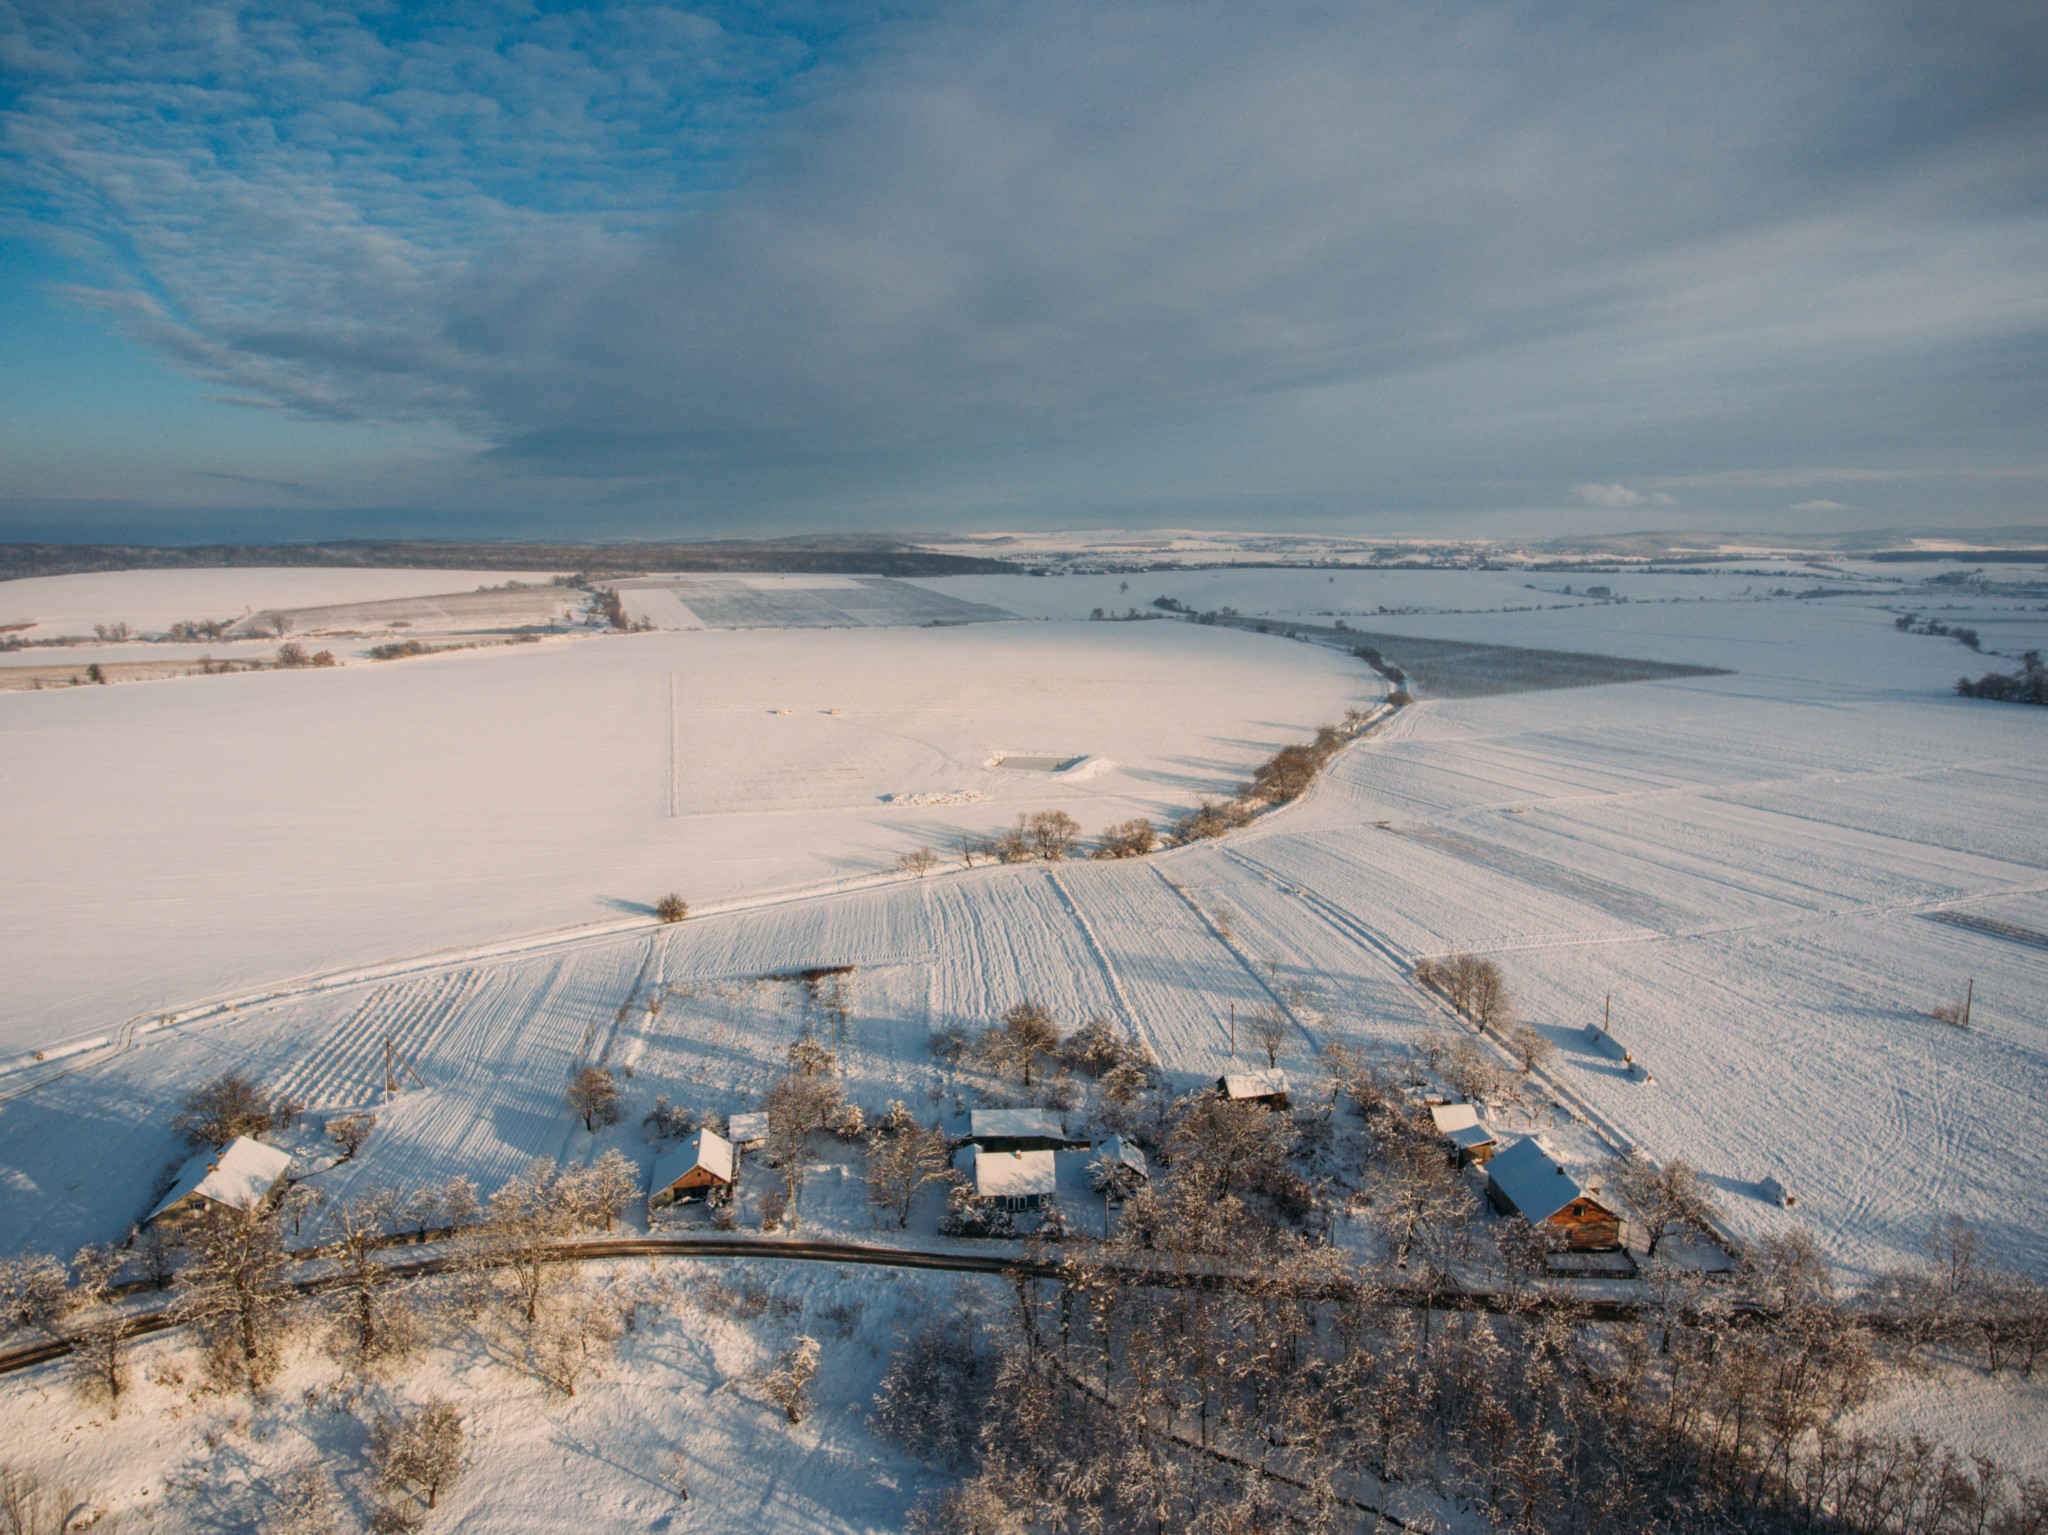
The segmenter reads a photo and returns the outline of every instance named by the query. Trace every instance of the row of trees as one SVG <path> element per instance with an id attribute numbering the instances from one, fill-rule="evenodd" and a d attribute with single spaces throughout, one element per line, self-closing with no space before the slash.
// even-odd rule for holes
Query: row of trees
<path id="1" fill-rule="evenodd" d="M 1967 678 L 1958 678 L 1956 690 L 1960 696 L 2037 705 L 2048 705 L 2048 667 L 2044 667 L 2040 651 L 2030 650 L 2022 654 L 2020 671 L 2012 673 L 1986 673 L 1974 682 Z"/>

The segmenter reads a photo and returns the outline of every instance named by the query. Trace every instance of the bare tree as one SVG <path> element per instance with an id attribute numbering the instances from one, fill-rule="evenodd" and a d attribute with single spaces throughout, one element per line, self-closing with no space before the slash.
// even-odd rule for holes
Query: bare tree
<path id="1" fill-rule="evenodd" d="M 80 1500 L 72 1489 L 45 1484 L 33 1470 L 20 1470 L 0 1464 L 0 1531 L 7 1535 L 57 1535 L 69 1528 L 72 1511 L 78 1507 Z"/>
<path id="2" fill-rule="evenodd" d="M 572 1079 L 566 1095 L 569 1106 L 582 1118 L 586 1131 L 594 1132 L 600 1124 L 608 1125 L 616 1122 L 620 1112 L 620 1096 L 611 1072 L 603 1067 L 592 1065 L 580 1069 Z"/>
<path id="3" fill-rule="evenodd" d="M 0 1259 L 0 1333 L 20 1329 L 51 1330 L 72 1302 L 64 1266 L 51 1254 L 29 1253 L 13 1258 Z"/>
<path id="4" fill-rule="evenodd" d="M 1288 1129 L 1286 1118 L 1259 1104 L 1234 1101 L 1210 1092 L 1191 1095 L 1177 1106 L 1178 1115 L 1167 1138 L 1167 1149 L 1177 1179 L 1212 1197 L 1274 1181 L 1285 1163 Z"/>
<path id="5" fill-rule="evenodd" d="M 763 1108 L 768 1120 L 763 1152 L 783 1176 L 783 1209 L 794 1226 L 796 1201 L 801 1186 L 811 1133 L 836 1127 L 844 1120 L 847 1107 L 842 1088 L 828 1075 L 808 1076 L 792 1073 L 777 1081 L 764 1097 Z"/>
<path id="6" fill-rule="evenodd" d="M 121 1254 L 111 1247 L 87 1246 L 73 1258 L 72 1315 L 65 1332 L 71 1345 L 70 1362 L 82 1393 L 90 1401 L 105 1405 L 110 1417 L 116 1417 L 127 1382 L 125 1347 L 127 1321 L 114 1302 L 113 1277 L 121 1265 Z"/>
<path id="7" fill-rule="evenodd" d="M 327 1138 L 341 1150 L 341 1161 L 353 1160 L 367 1141 L 375 1126 L 375 1114 L 365 1112 L 340 1115 L 329 1119 L 326 1128 Z"/>
<path id="8" fill-rule="evenodd" d="M 787 1064 L 797 1073 L 806 1077 L 828 1076 L 836 1072 L 837 1061 L 835 1053 L 807 1034 L 791 1042 L 786 1053 Z"/>
<path id="9" fill-rule="evenodd" d="M 1032 1070 L 1037 1059 L 1057 1053 L 1060 1045 L 1060 1037 L 1049 1011 L 1033 999 L 1026 998 L 1005 1011 L 998 1025 L 984 1031 L 977 1043 L 981 1053 L 995 1071 L 1017 1073 L 1027 1088 L 1031 1083 Z"/>
<path id="10" fill-rule="evenodd" d="M 360 1369 L 378 1359 L 402 1353 L 412 1340 L 411 1316 L 390 1289 L 390 1271 L 377 1259 L 398 1203 L 389 1190 L 380 1190 L 331 1203 L 323 1221 L 335 1249 L 338 1284 L 331 1293 L 336 1310 L 336 1336 L 344 1359 Z"/>
<path id="11" fill-rule="evenodd" d="M 1528 1024 L 1515 1026 L 1510 1032 L 1506 1042 L 1523 1074 L 1527 1076 L 1546 1064 L 1554 1052 L 1555 1047 L 1549 1037 L 1540 1030 Z"/>
<path id="12" fill-rule="evenodd" d="M 780 1356 L 775 1367 L 760 1377 L 759 1383 L 769 1398 L 784 1410 L 789 1424 L 800 1423 L 809 1404 L 809 1388 L 818 1370 L 821 1348 L 817 1340 L 806 1335 L 798 1337 L 791 1347 Z"/>
<path id="13" fill-rule="evenodd" d="M 593 1164 L 564 1173 L 558 1186 L 559 1199 L 577 1220 L 586 1225 L 601 1225 L 606 1232 L 612 1230 L 620 1214 L 639 1192 L 639 1175 L 633 1163 L 614 1147 L 606 1150 Z"/>
<path id="14" fill-rule="evenodd" d="M 616 1307 L 604 1297 L 579 1284 L 550 1309 L 530 1341 L 529 1356 L 535 1370 L 550 1387 L 566 1396 L 575 1396 L 578 1385 L 595 1373 L 622 1333 L 622 1324 Z"/>
<path id="15" fill-rule="evenodd" d="M 898 860 L 897 866 L 900 871 L 909 873 L 921 878 L 930 873 L 938 864 L 938 855 L 930 847 L 922 847 L 905 852 Z"/>
<path id="16" fill-rule="evenodd" d="M 908 1213 L 918 1191 L 928 1184 L 944 1180 L 951 1174 L 947 1138 L 938 1129 L 919 1126 L 902 1102 L 894 1100 L 869 1136 L 866 1179 L 871 1201 L 879 1208 L 891 1209 L 897 1214 L 899 1229 L 907 1228 Z"/>
<path id="17" fill-rule="evenodd" d="M 369 1455 L 380 1489 L 389 1494 L 408 1490 L 422 1500 L 429 1511 L 436 1506 L 439 1493 L 460 1477 L 465 1439 L 464 1419 L 456 1405 L 442 1398 L 431 1398 L 416 1411 L 384 1413 L 374 1421 L 369 1438 Z"/>
<path id="18" fill-rule="evenodd" d="M 1073 817 L 1062 811 L 1052 810 L 1035 813 L 1025 824 L 1026 835 L 1036 856 L 1045 861 L 1059 861 L 1067 856 L 1080 832 L 1080 827 Z"/>
<path id="19" fill-rule="evenodd" d="M 1646 1254 L 1654 1257 L 1660 1241 L 1676 1227 L 1710 1230 L 1717 1213 L 1697 1174 L 1687 1163 L 1676 1159 L 1659 1166 L 1635 1147 L 1608 1162 L 1610 1185 L 1634 1210 L 1647 1239 Z"/>
<path id="20" fill-rule="evenodd" d="M 688 904 L 678 893 L 671 892 L 661 897 L 656 903 L 655 912 L 659 920 L 665 923 L 677 923 L 686 919 L 689 911 Z"/>
<path id="21" fill-rule="evenodd" d="M 239 1136 L 262 1137 L 280 1120 L 279 1105 L 267 1094 L 237 1073 L 227 1072 L 188 1093 L 179 1112 L 172 1120 L 172 1128 L 198 1143 L 222 1146 Z"/>
<path id="22" fill-rule="evenodd" d="M 1251 1021 L 1251 1037 L 1267 1054 L 1269 1067 L 1276 1067 L 1278 1050 L 1288 1037 L 1289 1029 L 1288 1020 L 1275 1008 L 1264 1008 Z"/>
<path id="23" fill-rule="evenodd" d="M 557 1275 L 547 1260 L 548 1249 L 573 1233 L 574 1217 L 560 1196 L 558 1168 L 551 1162 L 538 1158 L 491 1195 L 487 1217 L 478 1231 L 470 1254 L 486 1275 L 493 1275 L 509 1288 L 512 1305 L 529 1331 L 536 1325 Z"/>
<path id="24" fill-rule="evenodd" d="M 172 1315 L 194 1326 L 207 1344 L 210 1361 L 225 1379 L 256 1389 L 264 1383 L 274 1366 L 292 1304 L 292 1291 L 285 1274 L 287 1258 L 275 1221 L 266 1214 L 222 1207 L 211 1210 L 191 1227 L 188 1238 L 189 1260 L 178 1276 L 179 1293 Z"/>
<path id="25" fill-rule="evenodd" d="M 316 1460 L 299 1467 L 286 1477 L 277 1492 L 273 1509 L 262 1525 L 263 1535 L 339 1535 L 345 1526 L 343 1511 L 331 1478 L 324 1466 Z"/>

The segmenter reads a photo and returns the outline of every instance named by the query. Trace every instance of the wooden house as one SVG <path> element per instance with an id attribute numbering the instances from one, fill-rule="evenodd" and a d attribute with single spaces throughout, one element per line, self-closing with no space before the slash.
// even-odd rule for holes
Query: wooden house
<path id="1" fill-rule="evenodd" d="M 197 1219 L 211 1209 L 231 1209 L 251 1213 L 268 1207 L 282 1194 L 291 1160 L 290 1154 L 248 1137 L 236 1137 L 220 1148 L 207 1148 L 194 1155 L 181 1167 L 168 1192 L 144 1219 L 144 1223 L 175 1227 Z"/>
<path id="2" fill-rule="evenodd" d="M 1256 1103 L 1283 1110 L 1289 1107 L 1289 1085 L 1283 1070 L 1266 1069 L 1225 1074 L 1217 1079 L 1217 1092 L 1233 1101 Z"/>
<path id="3" fill-rule="evenodd" d="M 1057 1181 L 1055 1153 L 1051 1150 L 1014 1150 L 994 1151 L 974 1145 L 965 1151 L 966 1170 L 976 1200 L 1013 1212 L 1035 1210 L 1055 1194 Z"/>
<path id="4" fill-rule="evenodd" d="M 1579 1183 L 1535 1136 L 1520 1139 L 1487 1162 L 1488 1199 L 1502 1214 L 1515 1214 L 1536 1225 L 1547 1227 L 1563 1237 L 1568 1248 L 1576 1252 L 1610 1250 L 1621 1247 L 1620 1216 Z"/>
<path id="5" fill-rule="evenodd" d="M 650 1212 L 692 1199 L 704 1198 L 714 1191 L 732 1185 L 735 1167 L 732 1143 L 708 1128 L 699 1130 L 655 1160 L 648 1203 Z"/>
<path id="6" fill-rule="evenodd" d="M 988 1151 L 1016 1151 L 1064 1149 L 1075 1143 L 1068 1137 L 1058 1116 L 1047 1110 L 1038 1107 L 970 1110 L 968 1140 Z"/>
<path id="7" fill-rule="evenodd" d="M 1437 1135 L 1446 1142 L 1457 1165 L 1483 1164 L 1489 1161 L 1498 1149 L 1498 1139 L 1479 1120 L 1476 1107 L 1468 1103 L 1431 1105 L 1430 1112 Z"/>

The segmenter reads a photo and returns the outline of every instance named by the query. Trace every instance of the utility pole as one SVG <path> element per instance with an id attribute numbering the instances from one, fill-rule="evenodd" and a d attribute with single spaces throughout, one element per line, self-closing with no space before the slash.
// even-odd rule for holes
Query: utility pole
<path id="1" fill-rule="evenodd" d="M 384 1086 L 387 1102 L 395 1095 L 397 1088 L 394 1072 L 394 1044 L 393 1037 L 387 1034 L 384 1043 L 385 1065 L 385 1079 Z"/>
<path id="2" fill-rule="evenodd" d="M 1235 1053 L 1235 1010 L 1234 1001 L 1230 1003 L 1229 1014 L 1229 1054 L 1234 1061 Z"/>
<path id="3" fill-rule="evenodd" d="M 1967 981 L 1965 1006 L 1963 1012 L 1963 1026 L 1966 1028 L 1970 1026 L 1974 987 L 1974 976 Z"/>
<path id="4" fill-rule="evenodd" d="M 1606 993 L 1603 1014 L 1603 1033 L 1611 1034 L 1611 991 Z"/>

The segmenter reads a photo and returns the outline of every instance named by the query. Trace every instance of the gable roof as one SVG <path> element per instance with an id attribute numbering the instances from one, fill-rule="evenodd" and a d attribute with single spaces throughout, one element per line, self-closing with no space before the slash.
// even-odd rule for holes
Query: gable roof
<path id="1" fill-rule="evenodd" d="M 1286 1094 L 1289 1090 L 1285 1072 L 1275 1068 L 1264 1069 L 1226 1074 L 1220 1079 L 1226 1096 L 1235 1100 L 1261 1098 Z"/>
<path id="2" fill-rule="evenodd" d="M 1057 1116 L 1043 1108 L 1010 1108 L 1006 1109 L 975 1109 L 970 1112 L 970 1139 L 997 1138 L 1044 1138 L 1066 1140 L 1064 1128 Z"/>
<path id="3" fill-rule="evenodd" d="M 1497 1138 L 1480 1122 L 1474 1104 L 1457 1104 L 1431 1105 L 1430 1112 L 1435 1128 L 1439 1134 L 1461 1149 L 1470 1149 L 1495 1143 Z"/>
<path id="4" fill-rule="evenodd" d="M 730 1182 L 733 1174 L 733 1148 L 728 1140 L 707 1128 L 702 1128 L 655 1160 L 650 1190 L 658 1192 L 670 1187 L 689 1173 L 700 1168 L 713 1174 L 722 1181 Z"/>
<path id="5" fill-rule="evenodd" d="M 1145 1153 L 1137 1144 L 1121 1136 L 1111 1136 L 1100 1144 L 1096 1150 L 1095 1161 L 1121 1165 L 1142 1176 L 1149 1177 L 1149 1168 Z"/>
<path id="6" fill-rule="evenodd" d="M 1056 1154 L 1050 1150 L 1014 1151 L 992 1151 L 975 1146 L 972 1153 L 972 1174 L 977 1197 L 1005 1197 L 1052 1196 L 1056 1189 Z"/>
<path id="7" fill-rule="evenodd" d="M 1535 1136 L 1521 1138 L 1485 1164 L 1489 1181 L 1516 1211 L 1532 1222 L 1546 1221 L 1577 1199 L 1590 1197 L 1577 1181 Z"/>
<path id="8" fill-rule="evenodd" d="M 221 1148 L 199 1151 L 182 1166 L 169 1192 L 144 1220 L 150 1220 L 194 1194 L 205 1200 L 245 1211 L 256 1209 L 289 1167 L 292 1159 L 288 1153 L 248 1137 L 236 1137 Z"/>

